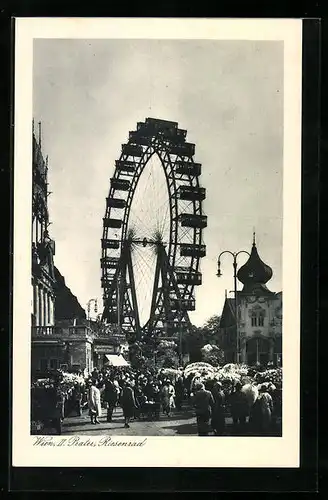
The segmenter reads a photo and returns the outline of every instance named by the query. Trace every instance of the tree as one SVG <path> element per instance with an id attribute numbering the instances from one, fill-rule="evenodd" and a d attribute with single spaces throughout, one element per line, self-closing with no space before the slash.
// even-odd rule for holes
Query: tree
<path id="1" fill-rule="evenodd" d="M 201 350 L 206 344 L 217 345 L 219 340 L 219 334 L 220 316 L 216 315 L 208 320 L 202 327 L 193 327 L 191 331 L 184 335 L 183 340 L 189 353 L 191 362 L 201 361 L 203 358 Z"/>
<path id="2" fill-rule="evenodd" d="M 206 362 L 212 365 L 213 366 L 217 366 L 224 363 L 224 351 L 221 349 L 216 345 L 211 344 L 207 344 L 201 349 L 202 357 L 202 361 Z"/>
<path id="3" fill-rule="evenodd" d="M 201 349 L 204 344 L 203 334 L 201 329 L 197 327 L 193 327 L 191 331 L 183 335 L 183 341 L 185 346 L 185 350 L 189 353 L 190 361 L 192 362 L 196 362 L 201 360 Z"/>
<path id="4" fill-rule="evenodd" d="M 202 328 L 203 334 L 204 339 L 205 343 L 208 343 L 216 345 L 218 344 L 220 331 L 220 325 L 221 317 L 218 315 L 214 315 L 206 322 Z"/>
<path id="5" fill-rule="evenodd" d="M 176 342 L 172 340 L 173 341 L 159 341 L 156 352 L 156 366 L 159 368 L 176 368 L 179 364 L 179 357 L 177 351 L 177 346 Z"/>

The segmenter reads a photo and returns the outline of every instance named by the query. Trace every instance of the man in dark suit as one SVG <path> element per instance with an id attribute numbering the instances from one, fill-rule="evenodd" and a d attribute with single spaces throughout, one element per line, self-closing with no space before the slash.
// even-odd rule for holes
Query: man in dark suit
<path id="1" fill-rule="evenodd" d="M 113 413 L 118 397 L 117 391 L 114 382 L 114 375 L 109 375 L 111 376 L 106 376 L 105 381 L 103 395 L 103 399 L 107 404 L 107 422 L 111 422 Z"/>
<path id="2" fill-rule="evenodd" d="M 192 395 L 191 402 L 195 409 L 197 421 L 198 435 L 201 436 L 208 436 L 210 429 L 210 423 L 211 417 L 215 404 L 213 396 L 211 392 L 205 389 L 204 384 L 200 383 L 196 383 L 194 389 L 194 394 Z"/>

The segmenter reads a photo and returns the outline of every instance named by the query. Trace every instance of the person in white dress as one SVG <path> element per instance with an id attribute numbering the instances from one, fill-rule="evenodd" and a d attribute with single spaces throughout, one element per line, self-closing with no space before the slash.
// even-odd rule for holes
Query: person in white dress
<path id="1" fill-rule="evenodd" d="M 162 390 L 162 398 L 163 412 L 167 414 L 167 416 L 169 416 L 171 408 L 175 408 L 175 403 L 174 399 L 175 397 L 175 391 L 173 386 L 169 380 L 166 380 L 163 385 Z"/>
<path id="2" fill-rule="evenodd" d="M 95 380 L 91 380 L 88 384 L 88 403 L 89 413 L 91 420 L 92 425 L 93 424 L 97 424 L 101 422 L 99 422 L 99 418 L 101 415 L 101 396 L 100 391 L 96 386 L 96 382 Z"/>

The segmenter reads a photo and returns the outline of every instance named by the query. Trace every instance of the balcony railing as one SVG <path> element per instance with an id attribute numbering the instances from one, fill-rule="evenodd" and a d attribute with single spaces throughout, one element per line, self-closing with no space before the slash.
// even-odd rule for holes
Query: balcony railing
<path id="1" fill-rule="evenodd" d="M 32 326 L 32 336 L 35 337 L 49 338 L 50 337 L 81 337 L 85 338 L 87 336 L 94 334 L 91 328 L 84 326 L 68 326 L 64 327 L 58 326 Z"/>
<path id="2" fill-rule="evenodd" d="M 63 334 L 63 330 L 61 327 L 49 326 L 33 326 L 32 329 L 32 336 L 43 337 L 56 336 L 60 336 Z"/>

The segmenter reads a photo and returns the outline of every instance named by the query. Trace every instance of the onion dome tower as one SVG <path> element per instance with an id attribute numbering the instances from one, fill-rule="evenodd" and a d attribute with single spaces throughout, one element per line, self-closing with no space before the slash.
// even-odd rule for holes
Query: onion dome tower
<path id="1" fill-rule="evenodd" d="M 255 238 L 255 231 L 253 234 L 253 243 L 250 256 L 247 262 L 238 270 L 237 277 L 238 279 L 244 286 L 241 293 L 256 295 L 270 295 L 273 293 L 267 288 L 266 283 L 272 278 L 273 272 L 270 266 L 264 263 L 260 258 L 257 250 Z"/>

